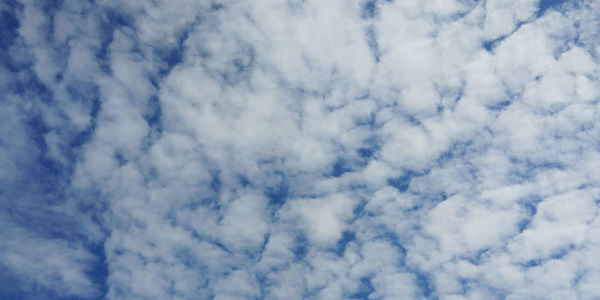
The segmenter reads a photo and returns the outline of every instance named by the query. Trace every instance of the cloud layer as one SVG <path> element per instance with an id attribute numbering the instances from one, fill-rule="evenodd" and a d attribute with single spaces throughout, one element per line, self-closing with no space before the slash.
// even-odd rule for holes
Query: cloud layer
<path id="1" fill-rule="evenodd" d="M 22 1 L 0 3 L 0 240 L 0 298 L 57 299 L 600 299 L 600 114 L 600 22 L 598 1 L 466 1 L 220 1 Z"/>

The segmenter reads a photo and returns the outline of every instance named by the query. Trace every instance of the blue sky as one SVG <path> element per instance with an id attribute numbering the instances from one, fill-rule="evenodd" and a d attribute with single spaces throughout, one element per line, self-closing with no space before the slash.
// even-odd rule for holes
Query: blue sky
<path id="1" fill-rule="evenodd" d="M 0 299 L 600 299 L 600 184 L 600 21 L 598 1 L 519 0 L 341 1 L 92 1 L 9 1 L 0 2 Z"/>

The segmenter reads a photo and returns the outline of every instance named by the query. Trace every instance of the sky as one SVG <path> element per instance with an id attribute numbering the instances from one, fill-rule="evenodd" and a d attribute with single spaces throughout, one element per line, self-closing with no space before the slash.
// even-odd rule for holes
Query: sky
<path id="1" fill-rule="evenodd" d="M 328 0 L 199 1 L 195 0 L 5 0 L 0 2 L 0 299 L 600 299 L 600 0 Z"/>

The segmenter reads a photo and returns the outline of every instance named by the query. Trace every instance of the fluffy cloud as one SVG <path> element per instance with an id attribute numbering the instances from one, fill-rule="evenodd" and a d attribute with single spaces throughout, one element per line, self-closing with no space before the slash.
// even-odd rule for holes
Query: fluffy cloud
<path id="1" fill-rule="evenodd" d="M 567 298 L 594 299 L 600 297 L 599 230 L 600 163 L 598 115 L 600 34 L 597 1 L 261 1 L 257 2 L 139 1 L 9 1 L 0 5 L 0 104 L 0 239 L 0 298 L 142 299 L 153 298 L 278 299 L 398 299 Z"/>

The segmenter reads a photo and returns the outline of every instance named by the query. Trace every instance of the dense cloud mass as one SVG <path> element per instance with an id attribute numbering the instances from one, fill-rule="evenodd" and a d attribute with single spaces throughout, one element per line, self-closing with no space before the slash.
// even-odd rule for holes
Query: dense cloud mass
<path id="1" fill-rule="evenodd" d="M 600 1 L 501 0 L 237 1 L 6 0 L 0 3 L 0 299 L 600 299 Z"/>

